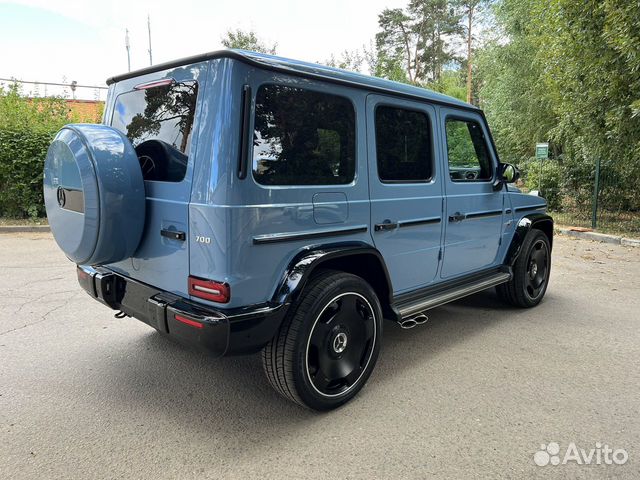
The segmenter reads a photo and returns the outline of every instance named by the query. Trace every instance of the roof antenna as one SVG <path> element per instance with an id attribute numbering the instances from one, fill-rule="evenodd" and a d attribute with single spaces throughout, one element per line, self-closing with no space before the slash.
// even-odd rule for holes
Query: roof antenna
<path id="1" fill-rule="evenodd" d="M 150 17 L 148 13 L 148 35 L 149 49 L 148 49 L 150 65 L 153 65 L 152 58 L 151 36 L 151 34 Z"/>

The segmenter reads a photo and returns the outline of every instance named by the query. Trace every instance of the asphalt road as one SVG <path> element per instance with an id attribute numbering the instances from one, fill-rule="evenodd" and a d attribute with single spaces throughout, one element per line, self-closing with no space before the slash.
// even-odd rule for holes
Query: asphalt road
<path id="1" fill-rule="evenodd" d="M 113 313 L 89 298 L 77 285 L 74 269 L 47 234 L 0 235 L 0 479 L 107 478 L 193 479 L 250 478 L 518 478 L 640 478 L 640 250 L 560 237 L 556 239 L 551 284 L 543 304 L 532 310 L 511 309 L 499 304 L 492 290 L 432 311 L 428 324 L 407 332 L 389 324 L 385 331 L 382 355 L 370 382 L 354 401 L 331 414 L 315 414 L 288 403 L 272 391 L 263 375 L 259 356 L 213 360 L 176 344 L 134 319 L 113 319 Z M 605 444 L 628 453 L 625 465 L 535 465 L 534 454 L 549 441 L 560 444 L 560 458 L 571 442 L 587 451 Z"/>

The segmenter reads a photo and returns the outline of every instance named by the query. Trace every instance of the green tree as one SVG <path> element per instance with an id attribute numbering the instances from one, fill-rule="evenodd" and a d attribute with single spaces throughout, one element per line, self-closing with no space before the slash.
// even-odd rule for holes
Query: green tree
<path id="1" fill-rule="evenodd" d="M 474 42 L 477 38 L 477 30 L 478 24 L 482 22 L 483 18 L 486 14 L 493 0 L 457 0 L 456 2 L 461 14 L 462 28 L 466 49 L 466 101 L 473 104 L 473 62 Z"/>
<path id="2" fill-rule="evenodd" d="M 324 62 L 327 66 L 358 72 L 360 71 L 365 61 L 365 56 L 358 50 L 348 51 L 350 50 L 344 50 L 340 56 L 331 55 L 330 59 Z"/>
<path id="3" fill-rule="evenodd" d="M 258 37 L 255 32 L 251 31 L 246 32 L 240 29 L 228 30 L 225 35 L 221 40 L 222 44 L 227 48 L 241 49 L 275 55 L 277 48 L 277 43 L 269 45 Z"/>
<path id="4" fill-rule="evenodd" d="M 605 212 L 640 212 L 640 195 L 636 180 L 640 177 L 640 33 L 640 3 L 620 0 L 586 0 L 580 3 L 569 0 L 499 0 L 494 10 L 499 34 L 477 54 L 480 103 L 490 120 L 502 157 L 508 161 L 517 162 L 532 156 L 535 143 L 550 139 L 557 168 L 553 166 L 556 195 L 553 203 L 563 208 L 574 206 L 583 217 L 590 208 L 596 159 L 600 160 L 605 181 L 600 184 L 600 205 Z M 551 177 L 543 172 L 543 191 L 545 178 Z"/>
<path id="5" fill-rule="evenodd" d="M 533 155 L 535 143 L 549 139 L 551 129 L 557 124 L 551 95 L 543 81 L 545 67 L 538 55 L 538 48 L 540 29 L 531 13 L 539 0 L 501 0 L 495 5 L 494 12 L 497 31 L 494 38 L 487 41 L 483 49 L 478 52 L 477 59 L 478 72 L 476 78 L 479 84 L 479 103 L 486 113 L 492 128 L 500 154 L 505 161 L 517 163 Z"/>
<path id="6" fill-rule="evenodd" d="M 451 45 L 447 38 L 460 32 L 459 15 L 453 5 L 445 0 L 411 0 L 406 9 L 385 9 L 380 13 L 378 22 L 380 29 L 376 36 L 377 65 L 383 67 L 387 64 L 394 72 L 398 65 L 402 65 L 409 83 L 419 83 L 427 81 L 439 81 L 445 66 L 456 59 Z"/>

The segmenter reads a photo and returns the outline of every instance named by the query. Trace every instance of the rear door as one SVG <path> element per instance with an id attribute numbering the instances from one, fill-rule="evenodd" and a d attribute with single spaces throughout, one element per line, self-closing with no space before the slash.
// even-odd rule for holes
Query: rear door
<path id="1" fill-rule="evenodd" d="M 428 284 L 434 280 L 438 269 L 442 227 L 442 184 L 436 168 L 435 139 L 436 112 L 433 106 L 378 95 L 368 95 L 367 100 L 367 126 L 372 233 L 376 248 L 383 254 L 392 282 L 395 295 Z"/>
<path id="2" fill-rule="evenodd" d="M 495 264 L 500 243 L 503 211 L 504 190 L 494 191 L 493 184 L 496 173 L 497 161 L 488 141 L 488 132 L 481 116 L 477 113 L 443 108 L 441 112 L 442 138 L 445 157 L 445 166 L 448 170 L 445 180 L 446 196 L 446 221 L 444 247 L 444 255 L 441 276 L 447 278 L 467 274 L 490 267 Z"/>
<path id="3" fill-rule="evenodd" d="M 185 296 L 188 295 L 189 255 L 189 208 L 194 161 L 196 154 L 198 120 L 208 63 L 199 63 L 125 81 L 123 85 L 117 85 L 109 124 L 125 133 L 136 149 L 145 180 L 146 200 L 146 215 L 145 230 L 139 247 L 133 257 L 108 266 L 116 271 L 161 289 Z"/>

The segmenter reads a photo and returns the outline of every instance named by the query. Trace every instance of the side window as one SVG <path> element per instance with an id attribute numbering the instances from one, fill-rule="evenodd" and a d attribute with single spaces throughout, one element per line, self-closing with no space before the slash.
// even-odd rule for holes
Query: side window
<path id="1" fill-rule="evenodd" d="M 376 153 L 379 179 L 383 182 L 417 182 L 429 180 L 432 176 L 431 130 L 429 120 L 426 113 L 387 106 L 378 106 L 375 111 Z"/>
<path id="2" fill-rule="evenodd" d="M 355 141 L 356 131 L 354 107 L 348 99 L 339 96 L 293 87 L 269 84 L 261 86 L 257 92 L 253 144 L 253 173 L 257 182 L 264 185 L 324 185 L 347 184 L 353 181 L 355 174 Z"/>
<path id="3" fill-rule="evenodd" d="M 481 125 L 477 121 L 448 118 L 446 122 L 446 131 L 449 171 L 451 180 L 456 182 L 485 181 L 492 178 L 491 158 L 488 151 Z"/>
<path id="4" fill-rule="evenodd" d="M 144 179 L 152 181 L 179 182 L 183 180 L 187 167 L 192 129 L 194 121 L 198 86 L 195 81 L 173 82 L 169 81 L 152 87 L 139 89 L 124 93 L 117 97 L 111 124 L 115 128 L 125 133 L 134 146 L 139 159 Z"/>

